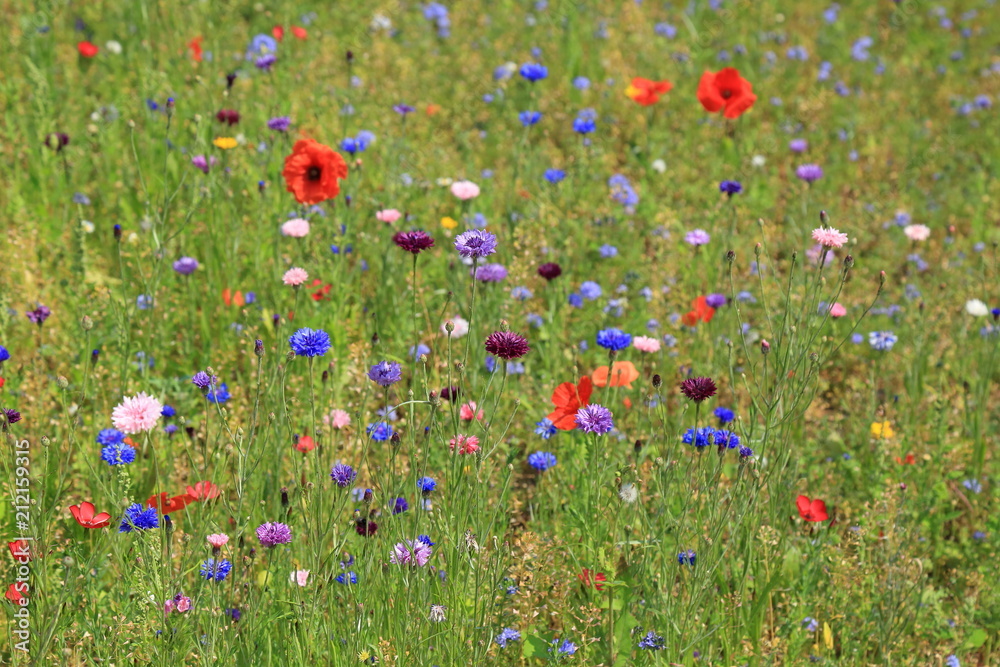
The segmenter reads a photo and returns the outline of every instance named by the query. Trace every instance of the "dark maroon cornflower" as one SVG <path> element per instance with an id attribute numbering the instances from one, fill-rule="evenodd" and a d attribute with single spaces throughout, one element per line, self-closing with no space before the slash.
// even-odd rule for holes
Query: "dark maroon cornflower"
<path id="1" fill-rule="evenodd" d="M 537 270 L 538 274 L 548 281 L 550 281 L 560 276 L 562 273 L 561 267 L 556 263 L 546 263 L 539 266 Z"/>
<path id="2" fill-rule="evenodd" d="M 514 332 L 506 331 L 498 331 L 489 335 L 485 343 L 485 347 L 486 351 L 495 356 L 505 360 L 510 360 L 520 358 L 530 350 L 527 339 L 523 336 Z"/>
<path id="3" fill-rule="evenodd" d="M 226 75 L 227 86 L 227 90 L 232 88 L 238 76 L 236 72 L 233 72 Z"/>
<path id="4" fill-rule="evenodd" d="M 39 326 L 42 326 L 43 322 L 52 314 L 49 308 L 40 304 L 33 310 L 25 312 L 28 319 Z"/>
<path id="5" fill-rule="evenodd" d="M 9 424 L 13 424 L 21 420 L 21 413 L 13 409 L 4 409 L 3 411 L 6 415 L 6 419 Z"/>
<path id="6" fill-rule="evenodd" d="M 443 387 L 439 393 L 441 399 L 451 401 L 457 399 L 459 396 L 461 390 L 456 386 Z"/>
<path id="7" fill-rule="evenodd" d="M 373 521 L 365 519 L 362 519 L 356 522 L 356 531 L 360 536 L 369 537 L 375 535 L 378 529 L 377 523 Z"/>
<path id="8" fill-rule="evenodd" d="M 682 394 L 690 400 L 699 403 L 715 395 L 717 389 L 716 385 L 712 379 L 707 377 L 696 377 L 687 379 L 681 382 L 680 387 Z"/>
<path id="9" fill-rule="evenodd" d="M 66 146 L 70 143 L 70 139 L 67 134 L 60 132 L 55 132 L 47 135 L 44 142 L 47 147 L 58 153 Z"/>
<path id="10" fill-rule="evenodd" d="M 238 111 L 230 109 L 222 109 L 216 113 L 216 119 L 220 122 L 226 123 L 231 126 L 239 123 L 240 115 Z"/>
<path id="11" fill-rule="evenodd" d="M 422 251 L 430 248 L 434 246 L 434 239 L 424 231 L 420 230 L 398 232 L 393 237 L 393 242 L 399 247 L 406 251 L 417 255 Z"/>

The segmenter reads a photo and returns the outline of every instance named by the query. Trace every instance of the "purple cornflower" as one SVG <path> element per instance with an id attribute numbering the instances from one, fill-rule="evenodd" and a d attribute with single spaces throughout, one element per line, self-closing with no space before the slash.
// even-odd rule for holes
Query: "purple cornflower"
<path id="1" fill-rule="evenodd" d="M 496 263 L 490 263 L 475 268 L 475 270 L 470 270 L 470 275 L 474 276 L 477 281 L 489 283 L 497 283 L 502 281 L 507 277 L 508 273 L 506 269 L 502 264 Z"/>
<path id="2" fill-rule="evenodd" d="M 351 484 L 358 475 L 351 466 L 343 463 L 338 463 L 332 467 L 330 475 L 331 479 L 341 488 L 345 488 Z"/>
<path id="3" fill-rule="evenodd" d="M 686 550 L 678 553 L 677 557 L 679 564 L 683 565 L 687 564 L 693 567 L 696 562 L 696 553 L 692 550 Z"/>
<path id="4" fill-rule="evenodd" d="M 402 376 L 401 368 L 399 362 L 386 361 L 381 361 L 371 366 L 368 376 L 371 380 L 384 387 L 387 387 L 401 380 Z"/>
<path id="5" fill-rule="evenodd" d="M 614 427 L 613 420 L 613 415 L 610 410 L 598 404 L 590 404 L 579 409 L 576 415 L 575 421 L 577 426 L 586 433 L 591 433 L 599 435 L 607 433 Z"/>
<path id="6" fill-rule="evenodd" d="M 485 343 L 485 348 L 488 353 L 505 360 L 510 360 L 519 358 L 525 355 L 530 349 L 527 339 L 523 336 L 517 333 L 509 331 L 497 331 L 489 335 Z"/>
<path id="7" fill-rule="evenodd" d="M 409 507 L 408 501 L 403 497 L 398 497 L 393 501 L 392 514 L 395 515 L 400 514 L 407 511 Z"/>
<path id="8" fill-rule="evenodd" d="M 178 273 L 182 275 L 189 275 L 195 271 L 199 266 L 199 262 L 194 258 L 185 256 L 177 260 L 173 263 L 173 269 Z"/>
<path id="9" fill-rule="evenodd" d="M 395 244 L 402 249 L 415 255 L 434 246 L 434 239 L 428 234 L 421 230 L 415 230 L 413 231 L 402 231 L 395 234 L 392 239 Z"/>
<path id="10" fill-rule="evenodd" d="M 689 244 L 696 247 L 708 244 L 711 238 L 708 232 L 699 228 L 688 232 L 685 236 L 685 241 Z"/>
<path id="11" fill-rule="evenodd" d="M 823 177 L 823 170 L 819 165 L 813 164 L 800 165 L 796 170 L 796 176 L 800 179 L 810 184 L 818 180 Z"/>
<path id="12" fill-rule="evenodd" d="M 198 371 L 192 378 L 191 382 L 200 389 L 207 391 L 211 385 L 214 385 L 217 381 L 217 376 L 209 374 L 203 371 Z"/>
<path id="13" fill-rule="evenodd" d="M 805 152 L 808 148 L 808 144 L 807 140 L 801 138 L 797 138 L 790 141 L 789 148 L 792 152 L 797 153 L 801 153 Z"/>
<path id="14" fill-rule="evenodd" d="M 719 187 L 720 192 L 725 193 L 730 198 L 734 195 L 740 193 L 742 190 L 742 184 L 738 181 L 724 180 L 720 182 Z"/>
<path id="15" fill-rule="evenodd" d="M 204 173 L 208 174 L 211 167 L 215 165 L 217 161 L 214 156 L 207 158 L 203 155 L 197 155 L 191 158 L 191 164 Z"/>
<path id="16" fill-rule="evenodd" d="M 19 411 L 9 408 L 1 410 L 5 413 L 7 424 L 12 424 L 16 423 L 21 420 L 21 414 Z"/>
<path id="17" fill-rule="evenodd" d="M 405 118 L 406 115 L 415 111 L 414 107 L 410 105 L 401 103 L 393 106 L 393 110 Z"/>
<path id="18" fill-rule="evenodd" d="M 41 327 L 45 321 L 52 314 L 49 308 L 40 304 L 33 310 L 27 311 L 26 315 L 29 320 Z"/>
<path id="19" fill-rule="evenodd" d="M 286 524 L 277 522 L 265 522 L 256 529 L 256 534 L 263 547 L 272 548 L 278 545 L 290 543 L 292 539 L 292 534 L 290 528 Z"/>
<path id="20" fill-rule="evenodd" d="M 267 122 L 267 127 L 273 131 L 283 132 L 287 132 L 290 127 L 291 121 L 288 116 L 279 116 L 269 119 Z"/>
<path id="21" fill-rule="evenodd" d="M 390 557 L 390 562 L 399 565 L 423 566 L 427 563 L 432 555 L 432 547 L 419 540 L 405 540 L 407 541 L 395 544 L 393 548 L 393 552 Z"/>
<path id="22" fill-rule="evenodd" d="M 459 235 L 455 240 L 455 247 L 462 257 L 471 258 L 480 258 L 495 254 L 497 246 L 497 239 L 495 235 L 487 231 L 475 229 L 469 230 Z"/>
<path id="23" fill-rule="evenodd" d="M 259 70 L 270 71 L 271 67 L 275 64 L 277 59 L 274 54 L 268 53 L 259 58 L 255 61 L 255 65 Z"/>
<path id="24" fill-rule="evenodd" d="M 717 293 L 713 293 L 706 296 L 706 305 L 712 308 L 717 309 L 725 305 L 727 301 L 725 295 Z"/>
<path id="25" fill-rule="evenodd" d="M 509 643 L 518 641 L 521 639 L 521 635 L 519 631 L 509 628 L 505 628 L 495 637 L 494 641 L 502 648 L 506 648 Z"/>

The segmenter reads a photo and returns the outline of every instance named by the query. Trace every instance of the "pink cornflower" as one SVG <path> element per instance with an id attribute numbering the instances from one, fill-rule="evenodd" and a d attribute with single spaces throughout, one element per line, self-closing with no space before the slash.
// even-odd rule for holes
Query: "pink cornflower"
<path id="1" fill-rule="evenodd" d="M 216 549 L 219 549 L 226 544 L 229 540 L 228 535 L 224 534 L 211 534 L 206 537 L 206 539 L 211 546 Z"/>
<path id="2" fill-rule="evenodd" d="M 121 403 L 115 407 L 112 413 L 112 422 L 115 428 L 127 434 L 134 434 L 148 431 L 154 428 L 161 415 L 163 406 L 157 399 L 141 392 L 133 397 L 124 397 Z"/>
<path id="3" fill-rule="evenodd" d="M 290 579 L 291 582 L 296 583 L 301 587 L 305 587 L 311 570 L 296 570 L 291 572 Z"/>
<path id="4" fill-rule="evenodd" d="M 432 550 L 430 546 L 418 540 L 408 540 L 404 542 L 398 543 L 393 547 L 393 552 L 390 557 L 390 562 L 394 564 L 416 566 L 424 566 L 429 560 L 432 554 Z"/>
<path id="5" fill-rule="evenodd" d="M 282 224 L 281 231 L 284 236 L 299 238 L 305 237 L 310 232 L 310 224 L 307 220 L 300 218 L 295 218 L 289 220 Z"/>
<path id="6" fill-rule="evenodd" d="M 659 339 L 643 336 L 637 336 L 633 338 L 632 344 L 638 351 L 649 353 L 654 353 L 659 351 L 661 346 Z"/>
<path id="7" fill-rule="evenodd" d="M 376 212 L 376 219 L 382 222 L 389 224 L 394 223 L 402 217 L 402 213 L 395 209 L 384 209 Z"/>
<path id="8" fill-rule="evenodd" d="M 478 437 L 460 434 L 450 440 L 450 446 L 453 452 L 457 449 L 459 454 L 466 455 L 473 454 L 480 450 Z"/>
<path id="9" fill-rule="evenodd" d="M 308 273 L 303 269 L 295 266 L 284 273 L 282 280 L 284 284 L 290 286 L 297 287 L 305 282 L 308 278 Z"/>
<path id="10" fill-rule="evenodd" d="M 471 421 L 474 419 L 481 421 L 484 417 L 484 411 L 480 409 L 477 412 L 477 403 L 473 401 L 462 405 L 460 409 L 460 418 L 464 421 Z"/>
<path id="11" fill-rule="evenodd" d="M 463 180 L 454 182 L 451 186 L 451 193 L 459 199 L 464 201 L 472 199 L 476 197 L 480 194 L 480 187 L 471 181 Z"/>
<path id="12" fill-rule="evenodd" d="M 350 424 L 351 419 L 348 413 L 341 409 L 333 409 L 324 419 L 325 424 L 333 427 L 340 430 Z"/>
<path id="13" fill-rule="evenodd" d="M 164 605 L 164 612 L 167 614 L 175 610 L 182 613 L 188 611 L 191 607 L 191 602 L 190 598 L 181 594 L 179 594 L 173 598 L 167 600 Z"/>
<path id="14" fill-rule="evenodd" d="M 812 233 L 812 238 L 821 245 L 828 248 L 841 248 L 849 239 L 848 235 L 833 228 L 821 228 L 814 229 Z"/>
<path id="15" fill-rule="evenodd" d="M 912 241 L 924 241 L 928 239 L 931 233 L 930 228 L 922 224 L 912 224 L 905 226 L 903 230 L 905 235 Z"/>
<path id="16" fill-rule="evenodd" d="M 843 305 L 837 302 L 831 306 L 829 310 L 831 317 L 838 318 L 843 316 L 847 314 L 847 310 Z"/>

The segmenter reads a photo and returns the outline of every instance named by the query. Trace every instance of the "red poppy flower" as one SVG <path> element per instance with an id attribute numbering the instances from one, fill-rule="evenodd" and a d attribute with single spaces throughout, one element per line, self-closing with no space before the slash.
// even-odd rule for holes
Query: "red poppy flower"
<path id="1" fill-rule="evenodd" d="M 25 582 L 20 582 L 15 584 L 11 584 L 6 591 L 5 596 L 8 600 L 25 607 L 28 602 L 22 592 L 28 592 L 28 584 Z"/>
<path id="2" fill-rule="evenodd" d="M 187 495 L 191 496 L 193 500 L 202 501 L 217 498 L 221 492 L 219 487 L 213 483 L 208 481 L 201 481 L 192 486 L 187 486 L 186 491 Z"/>
<path id="3" fill-rule="evenodd" d="M 202 62 L 203 58 L 203 50 L 201 44 L 202 40 L 202 36 L 199 35 L 192 39 L 187 45 L 195 62 Z"/>
<path id="4" fill-rule="evenodd" d="M 752 107 L 757 98 L 753 93 L 751 83 L 740 76 L 739 71 L 734 68 L 727 67 L 715 73 L 706 71 L 701 78 L 697 93 L 697 97 L 707 111 L 715 113 L 722 109 L 725 118 L 737 118 Z"/>
<path id="5" fill-rule="evenodd" d="M 309 452 L 315 448 L 316 444 L 313 438 L 307 435 L 304 435 L 299 438 L 295 445 L 296 449 L 301 452 Z"/>
<path id="6" fill-rule="evenodd" d="M 635 77 L 626 89 L 626 95 L 639 104 L 643 106 L 649 106 L 654 104 L 659 100 L 659 96 L 671 90 L 674 85 L 668 81 L 654 81 L 640 77 Z"/>
<path id="7" fill-rule="evenodd" d="M 5 383 L 5 379 L 2 377 L 0 377 L 0 388 L 2 388 L 3 387 Z"/>
<path id="8" fill-rule="evenodd" d="M 685 314 L 682 318 L 682 322 L 687 326 L 691 327 L 696 326 L 699 321 L 710 322 L 714 315 L 715 309 L 708 305 L 706 297 L 701 296 L 692 301 L 692 310 Z"/>
<path id="9" fill-rule="evenodd" d="M 626 361 L 615 361 L 610 368 L 610 386 L 623 386 L 627 388 L 632 388 L 632 382 L 639 378 L 639 373 L 632 362 Z M 601 366 L 590 375 L 594 386 L 601 387 L 609 386 L 609 366 Z"/>
<path id="10" fill-rule="evenodd" d="M 323 284 L 320 279 L 313 279 L 311 286 L 318 289 L 311 294 L 312 299 L 317 302 L 328 298 L 328 295 L 332 288 L 332 284 Z"/>
<path id="11" fill-rule="evenodd" d="M 79 524 L 86 528 L 101 528 L 107 526 L 110 522 L 111 515 L 106 512 L 95 514 L 95 506 L 89 502 L 81 502 L 79 506 L 75 505 L 69 507 L 70 512 Z"/>
<path id="12" fill-rule="evenodd" d="M 222 293 L 222 298 L 226 306 L 234 305 L 241 308 L 245 303 L 244 297 L 240 291 L 231 292 L 230 288 L 225 288 Z"/>
<path id="13" fill-rule="evenodd" d="M 602 573 L 592 571 L 586 568 L 584 568 L 578 577 L 583 583 L 585 587 L 593 587 L 600 592 L 603 588 L 603 584 L 606 580 L 606 576 Z"/>
<path id="14" fill-rule="evenodd" d="M 905 458 L 895 457 L 895 461 L 899 464 L 904 465 L 912 465 L 916 463 L 915 457 L 912 453 L 908 453 Z"/>
<path id="15" fill-rule="evenodd" d="M 14 560 L 20 563 L 25 563 L 31 561 L 33 557 L 29 542 L 25 540 L 19 539 L 8 543 L 9 549 Z"/>
<path id="16" fill-rule="evenodd" d="M 816 499 L 810 500 L 807 496 L 801 495 L 797 497 L 796 504 L 800 517 L 806 521 L 813 522 L 820 522 L 825 521 L 829 518 L 824 500 Z"/>
<path id="17" fill-rule="evenodd" d="M 277 25 L 272 28 L 272 34 L 275 39 L 279 42 L 283 41 L 284 33 L 284 29 L 281 25 Z"/>
<path id="18" fill-rule="evenodd" d="M 294 26 L 291 28 L 293 36 L 300 40 L 307 40 L 307 31 L 304 27 Z"/>
<path id="19" fill-rule="evenodd" d="M 166 492 L 163 492 L 158 495 L 151 496 L 147 501 L 147 506 L 156 508 L 163 514 L 172 514 L 181 510 L 196 500 L 187 493 L 170 498 L 168 498 Z"/>
<path id="20" fill-rule="evenodd" d="M 571 382 L 562 383 L 554 391 L 551 399 L 556 409 L 547 417 L 558 430 L 572 430 L 577 427 L 575 417 L 580 408 L 587 405 L 593 390 L 593 382 L 589 376 L 585 376 L 580 379 L 579 385 L 575 385 Z"/>
<path id="21" fill-rule="evenodd" d="M 83 57 L 88 58 L 94 58 L 99 52 L 99 47 L 88 41 L 82 41 L 77 44 L 78 53 Z"/>
<path id="22" fill-rule="evenodd" d="M 347 164 L 341 156 L 330 148 L 311 139 L 304 139 L 296 142 L 293 147 L 293 151 L 285 160 L 283 173 L 288 191 L 292 193 L 300 204 L 316 204 L 336 196 L 339 192 L 339 180 L 347 178 L 348 172 Z"/>

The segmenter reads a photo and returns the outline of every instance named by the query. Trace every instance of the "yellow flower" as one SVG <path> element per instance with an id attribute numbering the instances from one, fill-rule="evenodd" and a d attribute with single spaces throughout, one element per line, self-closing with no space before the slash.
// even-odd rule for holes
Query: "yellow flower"
<path id="1" fill-rule="evenodd" d="M 360 662 L 367 662 L 371 656 L 370 652 L 366 650 L 361 650 L 357 655 Z"/>
<path id="2" fill-rule="evenodd" d="M 217 147 L 221 149 L 226 150 L 236 147 L 237 143 L 236 139 L 229 137 L 219 137 L 213 140 L 213 144 Z"/>
<path id="3" fill-rule="evenodd" d="M 887 439 L 893 438 L 894 434 L 889 421 L 885 421 L 883 422 L 873 422 L 870 427 L 871 435 L 876 438 Z"/>
<path id="4" fill-rule="evenodd" d="M 441 226 L 446 229 L 454 229 L 458 226 L 458 222 L 450 217 L 445 216 L 441 220 Z"/>

